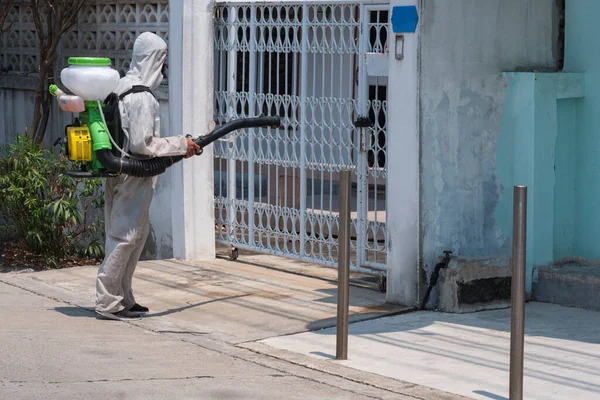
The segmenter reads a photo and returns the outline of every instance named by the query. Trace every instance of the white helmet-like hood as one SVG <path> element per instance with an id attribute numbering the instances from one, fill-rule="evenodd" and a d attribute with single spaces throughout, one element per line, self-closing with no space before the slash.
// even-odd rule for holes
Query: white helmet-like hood
<path id="1" fill-rule="evenodd" d="M 162 70 L 163 65 L 166 61 L 167 55 L 167 45 L 165 41 L 154 33 L 146 32 L 138 36 L 134 45 L 130 69 L 127 74 L 127 77 L 141 81 L 141 84 L 155 90 L 161 83 L 163 79 Z"/>

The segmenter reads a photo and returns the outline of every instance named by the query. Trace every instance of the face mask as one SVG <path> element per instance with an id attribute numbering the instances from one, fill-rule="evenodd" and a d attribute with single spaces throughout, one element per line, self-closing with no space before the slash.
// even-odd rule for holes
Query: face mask
<path id="1" fill-rule="evenodd" d="M 168 66 L 166 60 L 162 67 L 161 71 L 161 75 L 162 73 L 164 79 L 166 79 L 168 75 Z"/>

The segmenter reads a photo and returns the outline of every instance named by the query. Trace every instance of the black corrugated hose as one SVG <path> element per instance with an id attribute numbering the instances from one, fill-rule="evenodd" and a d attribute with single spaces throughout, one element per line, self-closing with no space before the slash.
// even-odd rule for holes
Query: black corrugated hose
<path id="1" fill-rule="evenodd" d="M 137 177 L 150 177 L 162 174 L 171 166 L 184 158 L 183 156 L 167 157 L 160 157 L 144 160 L 125 158 L 119 158 L 112 154 L 111 150 L 100 150 L 96 152 L 97 159 L 105 166 L 108 171 L 115 173 L 121 173 Z M 192 140 L 202 149 L 211 143 L 236 130 L 247 128 L 272 127 L 275 128 L 279 127 L 281 123 L 279 117 L 257 117 L 238 119 L 227 123 L 215 129 L 210 133 Z"/>

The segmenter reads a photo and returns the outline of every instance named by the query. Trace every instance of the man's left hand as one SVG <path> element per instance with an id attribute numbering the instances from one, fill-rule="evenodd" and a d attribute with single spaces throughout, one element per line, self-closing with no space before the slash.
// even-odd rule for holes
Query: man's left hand
<path id="1" fill-rule="evenodd" d="M 199 146 L 193 142 L 190 138 L 187 138 L 187 151 L 185 156 L 183 157 L 186 159 L 191 157 L 199 153 L 201 150 L 200 146 Z"/>

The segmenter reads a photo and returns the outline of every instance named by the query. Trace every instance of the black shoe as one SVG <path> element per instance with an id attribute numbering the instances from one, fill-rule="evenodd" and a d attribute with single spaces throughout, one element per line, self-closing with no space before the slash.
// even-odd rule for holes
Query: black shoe
<path id="1" fill-rule="evenodd" d="M 150 310 L 146 307 L 142 306 L 137 303 L 136 303 L 127 311 L 138 313 L 145 313 L 149 311 Z"/>
<path id="2" fill-rule="evenodd" d="M 124 310 L 114 313 L 101 312 L 96 310 L 96 313 L 103 317 L 107 319 L 123 321 L 130 321 L 142 319 L 140 315 L 136 313 L 130 312 L 128 310 Z"/>

